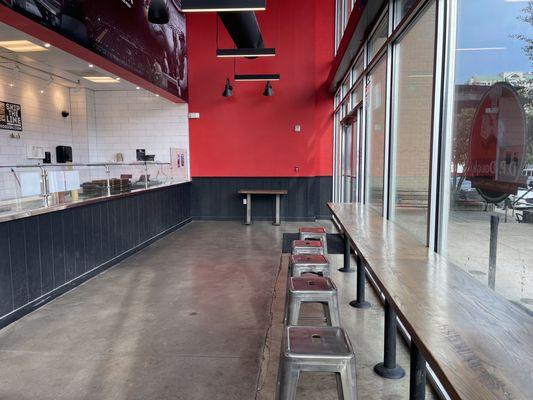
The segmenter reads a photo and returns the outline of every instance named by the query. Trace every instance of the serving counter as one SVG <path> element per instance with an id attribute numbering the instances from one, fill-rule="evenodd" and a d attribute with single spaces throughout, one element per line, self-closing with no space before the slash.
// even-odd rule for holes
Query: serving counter
<path id="1" fill-rule="evenodd" d="M 142 188 L 131 188 L 114 192 L 106 185 L 106 193 L 96 196 L 85 196 L 82 189 L 76 194 L 59 195 L 48 193 L 47 198 L 37 198 L 19 203 L 19 208 L 10 212 L 0 213 L 0 328 L 12 322 L 36 308 L 80 284 L 165 235 L 188 223 L 191 218 L 191 183 L 186 181 L 173 180 L 145 183 Z"/>

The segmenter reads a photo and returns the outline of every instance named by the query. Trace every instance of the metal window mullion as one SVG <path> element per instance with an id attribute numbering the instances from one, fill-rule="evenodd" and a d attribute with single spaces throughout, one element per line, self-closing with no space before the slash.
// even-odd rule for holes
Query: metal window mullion
<path id="1" fill-rule="evenodd" d="M 336 133 L 337 117 L 335 112 L 333 115 L 334 120 L 332 146 L 332 153 L 333 151 L 332 158 L 332 201 L 335 202 L 336 200 L 335 192 L 336 190 L 336 173 L 335 160 L 336 138 Z"/>
<path id="2" fill-rule="evenodd" d="M 332 152 L 333 150 L 332 159 L 332 177 L 333 181 L 332 188 L 332 201 L 336 202 L 337 179 L 336 176 L 337 176 L 336 159 L 337 136 L 337 132 L 338 128 L 337 129 L 338 117 L 336 111 L 333 115 L 334 120 L 333 133 L 333 141 L 332 146 L 333 144 Z"/>
<path id="3" fill-rule="evenodd" d="M 340 179 L 339 184 L 339 202 L 344 202 L 344 165 L 345 159 L 344 161 L 345 145 L 345 128 L 343 123 L 340 123 L 339 136 L 339 142 L 340 146 L 339 151 L 339 175 Z"/>
<path id="4" fill-rule="evenodd" d="M 392 97 L 393 61 L 392 44 L 389 44 L 387 49 L 386 58 L 386 88 L 385 111 L 385 130 L 383 170 L 384 177 L 383 178 L 383 214 L 384 218 L 389 219 L 390 215 L 390 211 L 389 207 L 390 201 L 389 197 L 391 176 L 391 136 L 391 114 Z"/>
<path id="5" fill-rule="evenodd" d="M 441 128 L 442 134 L 442 140 L 440 178 L 439 196 L 440 210 L 437 237 L 435 245 L 437 252 L 446 255 L 447 230 L 449 217 L 450 200 L 451 170 L 451 161 L 453 146 L 453 129 L 455 85 L 455 54 L 456 38 L 457 16 L 457 0 L 448 0 L 444 2 L 444 8 L 446 12 L 445 19 L 445 49 L 444 64 L 446 67 L 444 73 L 442 120 Z"/>
<path id="6" fill-rule="evenodd" d="M 366 204 L 368 203 L 366 187 L 367 187 L 367 176 L 368 170 L 367 159 L 368 137 L 366 129 L 367 125 L 366 123 L 367 109 L 367 96 L 368 74 L 367 68 L 368 58 L 367 50 L 368 42 L 368 37 L 362 45 L 363 69 L 360 79 L 363 86 L 363 110 L 362 108 L 363 119 L 361 129 L 362 139 L 361 148 L 362 146 L 361 174 L 362 178 L 361 183 L 361 203 Z"/>
<path id="7" fill-rule="evenodd" d="M 446 16 L 445 7 L 445 0 L 434 0 L 436 4 L 436 29 L 435 52 L 434 79 L 433 111 L 432 128 L 432 144 L 430 186 L 430 199 L 428 217 L 428 235 L 427 244 L 430 249 L 437 250 L 438 236 L 438 231 L 441 224 L 439 219 L 443 211 L 443 205 L 447 204 L 442 202 L 442 197 L 440 196 L 442 184 L 444 178 L 440 172 L 443 168 L 446 161 L 444 157 L 442 157 L 444 145 L 444 138 L 442 134 L 443 91 L 445 83 L 444 80 L 444 70 L 445 66 L 444 61 L 445 29 L 445 20 Z"/>
<path id="8" fill-rule="evenodd" d="M 367 172 L 366 163 L 366 143 L 367 138 L 366 133 L 366 101 L 365 97 L 366 93 L 366 79 L 363 83 L 363 101 L 362 106 L 360 111 L 361 121 L 359 126 L 360 132 L 359 131 L 360 139 L 360 173 L 359 202 L 365 204 L 366 202 L 365 194 L 366 176 L 366 170 Z"/>
<path id="9" fill-rule="evenodd" d="M 340 144 L 339 143 L 340 114 L 336 112 L 335 117 L 334 136 L 333 159 L 334 179 L 333 196 L 333 201 L 338 202 L 339 197 L 338 192 L 339 194 L 339 176 L 338 157 Z"/>

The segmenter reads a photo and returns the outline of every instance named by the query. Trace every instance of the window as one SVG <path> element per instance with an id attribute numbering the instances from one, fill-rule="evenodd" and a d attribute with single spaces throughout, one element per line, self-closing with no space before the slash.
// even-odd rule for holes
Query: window
<path id="1" fill-rule="evenodd" d="M 531 133 L 533 125 L 533 74 L 531 62 L 533 55 L 530 41 L 533 36 L 532 15 L 533 5 L 527 2 L 492 0 L 457 0 L 451 25 L 456 27 L 453 53 L 455 62 L 450 71 L 453 97 L 447 106 L 453 116 L 447 125 L 448 151 L 445 199 L 449 199 L 447 213 L 443 219 L 442 252 L 473 276 L 496 290 L 519 306 L 533 311 L 533 254 L 530 243 L 533 232 L 532 216 L 533 196 L 528 190 L 527 178 L 521 175 L 523 169 L 533 162 L 533 153 Z M 497 257 L 490 259 L 491 220 L 495 228 L 498 218 Z"/>
<path id="2" fill-rule="evenodd" d="M 333 162 L 334 174 L 334 196 L 333 201 L 340 201 L 341 181 L 341 149 L 341 126 L 340 121 L 341 119 L 340 110 L 335 113 L 334 118 L 334 158 Z"/>
<path id="3" fill-rule="evenodd" d="M 344 0 L 345 2 L 345 12 L 344 29 L 345 29 L 349 19 L 353 5 L 352 2 L 352 0 Z"/>
<path id="4" fill-rule="evenodd" d="M 351 96 L 351 101 L 352 107 L 356 107 L 363 99 L 363 86 L 364 85 L 360 84 L 352 91 Z"/>
<path id="5" fill-rule="evenodd" d="M 431 149 L 433 80 L 435 45 L 435 1 L 431 4 L 394 46 L 395 66 L 394 70 L 393 117 L 393 126 L 391 135 L 392 145 L 391 202 L 391 219 L 412 233 L 425 244 L 427 240 L 427 233 L 430 174 L 430 163 Z"/>
<path id="6" fill-rule="evenodd" d="M 336 0 L 335 19 L 335 47 L 337 51 L 337 49 L 339 45 L 344 31 L 343 20 L 343 0 Z"/>
<path id="7" fill-rule="evenodd" d="M 352 67 L 351 73 L 352 77 L 352 85 L 355 84 L 355 83 L 360 76 L 363 70 L 363 57 L 361 53 L 359 56 Z"/>
<path id="8" fill-rule="evenodd" d="M 351 202 L 352 200 L 351 196 L 354 172 L 353 169 L 353 163 L 352 159 L 353 155 L 353 145 L 352 124 L 351 117 L 345 122 L 343 126 L 344 137 L 343 148 L 343 165 L 344 195 L 343 202 Z"/>
<path id="9" fill-rule="evenodd" d="M 341 93 L 343 99 L 344 98 L 348 92 L 348 91 L 350 87 L 350 80 L 349 73 L 348 75 L 344 81 L 342 85 L 342 89 Z"/>
<path id="10" fill-rule="evenodd" d="M 341 90 L 340 88 L 335 95 L 334 102 L 334 106 L 336 109 L 339 105 L 342 99 L 342 95 Z"/>
<path id="11" fill-rule="evenodd" d="M 394 5 L 394 14 L 395 28 L 402 20 L 414 7 L 418 2 L 418 0 L 396 0 L 395 4 Z"/>
<path id="12" fill-rule="evenodd" d="M 375 31 L 370 38 L 368 42 L 368 61 L 371 61 L 376 54 L 386 41 L 388 36 L 388 15 L 386 14 L 382 19 Z"/>
<path id="13" fill-rule="evenodd" d="M 386 87 L 386 77 L 387 65 L 386 58 L 383 58 L 369 74 L 367 78 L 366 97 L 366 105 L 367 159 L 366 200 L 369 205 L 381 213 L 383 209 L 384 177 L 384 154 L 385 132 Z"/>

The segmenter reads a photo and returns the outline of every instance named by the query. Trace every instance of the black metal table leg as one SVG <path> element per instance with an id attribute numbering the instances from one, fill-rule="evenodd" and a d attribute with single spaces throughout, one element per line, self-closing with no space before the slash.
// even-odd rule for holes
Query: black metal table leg
<path id="1" fill-rule="evenodd" d="M 400 379 L 405 376 L 405 372 L 401 366 L 397 365 L 396 360 L 396 340 L 397 326 L 396 315 L 389 302 L 386 299 L 385 304 L 385 317 L 384 340 L 384 362 L 377 364 L 374 368 L 375 372 L 382 377 L 389 379 Z"/>
<path id="2" fill-rule="evenodd" d="M 426 375 L 427 371 L 426 365 L 426 361 L 418 348 L 412 340 L 410 347 L 410 389 L 409 400 L 425 400 Z"/>
<path id="3" fill-rule="evenodd" d="M 347 235 L 344 235 L 345 246 L 344 251 L 344 267 L 339 269 L 340 272 L 348 273 L 355 272 L 355 271 L 351 266 L 351 247 L 349 239 Z"/>
<path id="4" fill-rule="evenodd" d="M 370 307 L 371 305 L 369 302 L 365 301 L 365 269 L 362 260 L 359 255 L 356 255 L 357 273 L 357 299 L 349 303 L 352 307 L 365 309 Z"/>

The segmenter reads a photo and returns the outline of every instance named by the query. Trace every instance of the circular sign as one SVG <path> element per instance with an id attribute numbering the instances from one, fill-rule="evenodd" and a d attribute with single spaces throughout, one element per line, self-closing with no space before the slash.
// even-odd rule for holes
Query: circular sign
<path id="1" fill-rule="evenodd" d="M 490 87 L 483 96 L 476 111 L 473 121 L 470 141 L 469 160 L 466 170 L 466 176 L 484 199 L 490 203 L 498 203 L 504 200 L 511 194 L 516 194 L 519 186 L 525 159 L 527 142 L 526 133 L 526 121 L 524 109 L 519 96 L 515 89 L 509 83 L 499 82 Z"/>

